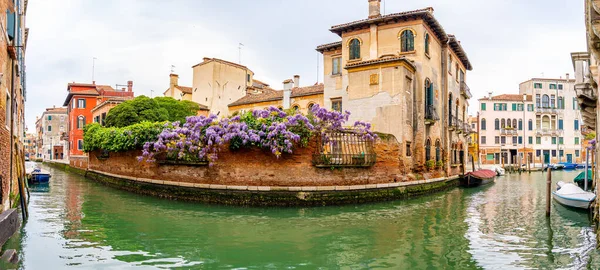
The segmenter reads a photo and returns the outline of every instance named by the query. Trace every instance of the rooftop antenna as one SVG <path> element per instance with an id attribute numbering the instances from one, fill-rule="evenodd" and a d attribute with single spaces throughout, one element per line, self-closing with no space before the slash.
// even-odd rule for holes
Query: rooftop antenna
<path id="1" fill-rule="evenodd" d="M 153 94 L 154 90 L 150 90 L 151 94 L 151 98 L 153 98 Z"/>
<path id="2" fill-rule="evenodd" d="M 94 82 L 95 72 L 95 60 L 98 58 L 94 57 L 93 58 L 92 74 L 92 82 Z"/>
<path id="3" fill-rule="evenodd" d="M 386 13 L 386 2 L 387 1 L 383 0 L 383 15 L 387 14 Z"/>
<path id="4" fill-rule="evenodd" d="M 243 46 L 245 46 L 244 44 L 240 43 L 239 42 L 238 49 L 239 55 L 239 59 L 238 63 L 241 64 L 241 51 Z"/>
<path id="5" fill-rule="evenodd" d="M 171 68 L 170 71 L 172 74 L 175 72 L 175 65 L 171 65 L 170 68 Z"/>
<path id="6" fill-rule="evenodd" d="M 316 52 L 317 56 L 317 66 L 316 70 L 317 78 L 317 85 L 319 82 L 319 52 Z"/>

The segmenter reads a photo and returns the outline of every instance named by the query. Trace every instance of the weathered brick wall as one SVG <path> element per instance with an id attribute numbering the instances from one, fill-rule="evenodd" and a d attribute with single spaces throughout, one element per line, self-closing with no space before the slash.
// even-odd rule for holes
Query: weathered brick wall
<path id="1" fill-rule="evenodd" d="M 110 153 L 110 157 L 105 160 L 99 160 L 97 156 L 99 152 L 90 153 L 89 168 L 95 170 L 116 174 L 136 177 L 169 181 L 227 185 L 269 186 L 324 186 L 372 184 L 409 181 L 402 172 L 406 171 L 401 166 L 399 160 L 400 148 L 398 142 L 393 138 L 384 142 L 376 143 L 377 163 L 371 168 L 317 168 L 312 165 L 311 157 L 317 143 L 312 143 L 309 147 L 296 149 L 293 154 L 283 155 L 278 159 L 268 151 L 257 149 L 246 149 L 233 152 L 225 150 L 220 153 L 218 161 L 211 167 L 207 166 L 160 165 L 155 163 L 138 162 L 136 156 L 142 155 L 140 150 L 116 153 Z"/>
<path id="2" fill-rule="evenodd" d="M 86 156 L 71 156 L 69 159 L 70 166 L 77 168 L 83 169 L 87 169 L 88 167 L 88 157 Z"/>

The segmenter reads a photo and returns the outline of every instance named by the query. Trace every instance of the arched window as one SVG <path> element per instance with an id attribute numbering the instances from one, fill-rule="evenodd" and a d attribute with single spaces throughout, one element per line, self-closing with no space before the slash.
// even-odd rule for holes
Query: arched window
<path id="1" fill-rule="evenodd" d="M 83 116 L 79 116 L 78 118 L 77 125 L 77 129 L 83 129 L 85 125 L 85 117 Z"/>
<path id="2" fill-rule="evenodd" d="M 426 33 L 425 36 L 425 53 L 428 54 L 429 54 L 430 38 L 428 33 Z"/>
<path id="3" fill-rule="evenodd" d="M 430 149 L 431 147 L 431 143 L 430 139 L 428 139 L 426 140 L 425 149 L 425 160 L 428 161 L 431 159 L 431 153 Z"/>
<path id="4" fill-rule="evenodd" d="M 514 119 L 512 121 L 512 126 L 510 127 L 514 128 L 517 128 L 517 121 L 518 120 Z"/>
<path id="5" fill-rule="evenodd" d="M 401 34 L 401 52 L 407 52 L 414 51 L 414 35 L 412 31 L 410 30 L 404 30 Z"/>
<path id="6" fill-rule="evenodd" d="M 482 119 L 481 120 L 481 130 L 486 130 L 486 119 L 484 118 Z"/>
<path id="7" fill-rule="evenodd" d="M 312 103 L 309 103 L 308 108 L 307 106 L 308 110 L 308 114 L 312 114 L 312 110 L 314 105 L 316 104 Z"/>
<path id="8" fill-rule="evenodd" d="M 542 117 L 542 128 L 545 129 L 549 129 L 550 127 L 550 119 L 547 115 Z"/>
<path id="9" fill-rule="evenodd" d="M 506 126 L 506 120 L 505 119 L 501 119 L 501 127 L 503 130 Z"/>
<path id="10" fill-rule="evenodd" d="M 436 154 L 436 162 L 439 162 L 441 159 L 441 145 L 439 140 L 440 139 L 436 140 L 435 146 L 436 150 L 435 148 Z"/>
<path id="11" fill-rule="evenodd" d="M 350 49 L 349 52 L 349 59 L 352 60 L 356 59 L 360 59 L 360 45 L 361 45 L 359 40 L 355 38 L 356 39 L 352 39 L 349 44 Z"/>
<path id="12" fill-rule="evenodd" d="M 529 131 L 533 130 L 533 123 L 532 119 L 529 119 L 528 122 L 528 129 Z"/>
<path id="13" fill-rule="evenodd" d="M 299 111 L 299 109 L 300 109 L 298 105 L 295 105 L 292 107 L 294 111 Z"/>
<path id="14" fill-rule="evenodd" d="M 519 130 L 523 130 L 523 123 L 522 119 L 519 119 L 518 122 L 518 128 Z"/>
<path id="15" fill-rule="evenodd" d="M 448 120 L 449 126 L 452 126 L 453 121 L 452 120 L 452 115 L 453 117 L 452 110 L 452 93 L 449 93 L 448 109 L 448 113 L 449 117 Z"/>
<path id="16" fill-rule="evenodd" d="M 550 100 L 548 95 L 543 95 L 542 98 L 542 107 L 545 108 L 549 108 L 550 106 Z"/>
<path id="17" fill-rule="evenodd" d="M 425 85 L 425 113 L 426 119 L 432 119 L 433 121 L 434 115 L 434 110 L 433 106 L 434 100 L 433 85 L 428 78 L 427 80 L 426 78 Z"/>
<path id="18" fill-rule="evenodd" d="M 500 122 L 498 118 L 496 118 L 495 121 L 495 130 L 500 130 Z"/>

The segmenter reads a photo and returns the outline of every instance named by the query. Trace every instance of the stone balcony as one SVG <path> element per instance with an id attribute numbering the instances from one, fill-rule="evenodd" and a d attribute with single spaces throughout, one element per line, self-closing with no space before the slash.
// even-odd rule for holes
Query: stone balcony
<path id="1" fill-rule="evenodd" d="M 508 128 L 503 128 L 505 129 L 501 129 L 501 135 L 510 136 L 514 136 L 518 135 L 518 131 L 516 129 Z"/>
<path id="2" fill-rule="evenodd" d="M 536 107 L 536 114 L 558 114 L 560 110 L 556 109 L 557 108 L 541 107 Z"/>
<path id="3" fill-rule="evenodd" d="M 536 129 L 536 136 L 558 136 L 562 135 L 564 131 L 563 130 L 555 129 Z"/>

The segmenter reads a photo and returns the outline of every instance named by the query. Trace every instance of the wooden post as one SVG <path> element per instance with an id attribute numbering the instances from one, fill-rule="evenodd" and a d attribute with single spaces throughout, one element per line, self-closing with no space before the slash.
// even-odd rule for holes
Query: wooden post
<path id="1" fill-rule="evenodd" d="M 550 217 L 551 201 L 551 181 L 552 183 L 551 177 L 551 173 L 552 169 L 550 168 L 548 168 L 547 178 L 546 185 L 546 217 Z"/>
<path id="2" fill-rule="evenodd" d="M 472 162 L 472 171 L 474 172 L 475 171 L 475 167 L 474 158 L 475 157 L 471 156 Z"/>

